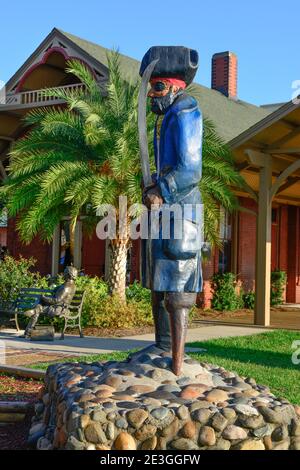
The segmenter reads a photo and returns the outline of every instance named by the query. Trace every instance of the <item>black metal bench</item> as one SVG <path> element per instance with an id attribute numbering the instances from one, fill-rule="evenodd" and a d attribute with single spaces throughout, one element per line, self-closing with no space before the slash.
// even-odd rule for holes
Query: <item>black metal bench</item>
<path id="1" fill-rule="evenodd" d="M 13 316 L 17 330 L 20 331 L 18 319 L 18 315 L 22 315 L 25 311 L 34 307 L 38 302 L 41 295 L 52 297 L 54 291 L 50 289 L 32 288 L 21 288 L 17 298 L 12 304 L 10 308 L 3 311 L 4 315 Z M 78 327 L 80 333 L 80 337 L 83 337 L 81 322 L 81 317 L 83 304 L 85 295 L 85 291 L 76 291 L 73 298 L 64 315 L 60 318 L 64 318 L 64 325 L 61 334 L 61 339 L 63 339 L 67 327 Z"/>

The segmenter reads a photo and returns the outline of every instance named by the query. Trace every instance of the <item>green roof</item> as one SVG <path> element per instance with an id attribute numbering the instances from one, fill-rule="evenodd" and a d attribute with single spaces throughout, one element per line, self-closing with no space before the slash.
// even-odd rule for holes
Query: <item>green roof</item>
<path id="1" fill-rule="evenodd" d="M 68 38 L 87 53 L 92 57 L 101 63 L 106 66 L 108 65 L 107 60 L 107 55 L 111 50 L 89 41 L 83 39 L 69 33 L 59 30 L 62 34 Z M 140 65 L 138 61 L 130 57 L 120 54 L 120 66 L 124 79 L 135 81 L 139 75 L 139 67 Z"/>
<path id="2" fill-rule="evenodd" d="M 195 94 L 205 118 L 209 118 L 214 123 L 219 134 L 227 143 L 272 112 L 272 108 L 264 108 L 250 104 L 240 100 L 235 100 L 227 98 L 221 93 L 199 84 L 193 83 L 197 90 Z M 106 54 L 110 50 L 96 44 L 85 40 L 66 32 L 59 30 L 61 34 L 65 36 L 87 53 L 102 64 L 107 65 L 107 59 Z M 139 65 L 139 61 L 127 56 L 120 54 L 120 65 L 122 73 L 125 79 L 134 80 L 138 77 Z"/>

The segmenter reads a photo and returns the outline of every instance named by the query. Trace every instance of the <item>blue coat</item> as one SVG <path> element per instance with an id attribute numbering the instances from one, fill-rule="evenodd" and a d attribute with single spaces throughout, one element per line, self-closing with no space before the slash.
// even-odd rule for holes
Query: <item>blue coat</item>
<path id="1" fill-rule="evenodd" d="M 201 240 L 200 233 L 202 220 L 196 219 L 196 208 L 200 209 L 201 197 L 198 186 L 202 172 L 202 116 L 195 99 L 183 93 L 175 101 L 164 116 L 159 133 L 156 125 L 154 140 L 155 161 L 157 172 L 153 177 L 160 188 L 164 202 L 170 205 L 177 204 L 183 215 L 182 226 L 182 235 L 180 239 L 173 233 L 179 225 L 178 220 L 178 212 L 172 213 L 170 220 L 170 237 L 162 236 L 162 213 L 157 214 L 159 221 L 159 235 L 157 239 L 143 241 L 142 248 L 142 274 L 143 284 L 154 291 L 175 292 L 198 292 L 202 290 L 201 249 Z"/>

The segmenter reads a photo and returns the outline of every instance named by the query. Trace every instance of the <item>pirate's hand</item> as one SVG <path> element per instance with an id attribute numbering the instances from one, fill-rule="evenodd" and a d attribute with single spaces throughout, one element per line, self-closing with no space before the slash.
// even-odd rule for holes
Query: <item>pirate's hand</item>
<path id="1" fill-rule="evenodd" d="M 149 186 L 144 189 L 143 194 L 143 202 L 149 210 L 150 208 L 151 210 L 151 205 L 157 205 L 161 206 L 163 204 L 163 200 L 159 186 L 155 185 L 153 186 Z"/>

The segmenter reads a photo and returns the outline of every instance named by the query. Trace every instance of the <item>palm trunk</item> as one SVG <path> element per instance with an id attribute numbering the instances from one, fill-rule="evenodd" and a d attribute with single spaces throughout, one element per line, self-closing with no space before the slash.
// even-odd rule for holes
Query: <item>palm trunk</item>
<path id="1" fill-rule="evenodd" d="M 70 225 L 70 253 L 72 261 L 72 264 L 74 264 L 74 255 L 75 237 L 75 227 L 71 222 Z"/>
<path id="2" fill-rule="evenodd" d="M 110 241 L 110 264 L 108 284 L 109 284 L 109 291 L 111 295 L 117 295 L 121 300 L 125 302 L 126 300 L 125 290 L 126 286 L 126 273 L 127 261 L 128 241 L 126 240 L 119 239 Z"/>

